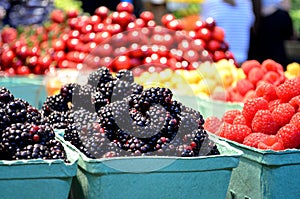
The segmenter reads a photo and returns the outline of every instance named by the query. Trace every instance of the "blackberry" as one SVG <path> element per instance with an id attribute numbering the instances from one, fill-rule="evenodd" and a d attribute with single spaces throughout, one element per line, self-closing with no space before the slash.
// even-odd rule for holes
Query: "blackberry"
<path id="1" fill-rule="evenodd" d="M 99 91 L 95 91 L 97 92 L 93 92 L 91 96 L 92 103 L 95 108 L 95 111 L 98 112 L 101 108 L 102 107 L 108 104 L 109 102 L 109 100 Z"/>
<path id="2" fill-rule="evenodd" d="M 49 122 L 52 126 L 53 128 L 58 129 L 62 129 L 66 128 L 66 127 L 68 123 L 68 116 L 67 112 L 63 112 L 53 111 L 48 117 Z"/>
<path id="3" fill-rule="evenodd" d="M 19 100 L 16 99 L 16 100 L 9 102 L 6 107 L 6 112 L 9 118 L 12 123 L 24 123 L 27 119 L 27 109 L 26 105 L 23 101 Z"/>
<path id="4" fill-rule="evenodd" d="M 92 94 L 94 91 L 92 85 L 86 84 L 87 85 L 82 85 L 74 89 L 73 100 L 72 99 L 73 107 L 76 111 L 77 110 L 81 108 L 83 108 L 91 111 L 95 111 L 95 109 L 92 103 Z"/>
<path id="5" fill-rule="evenodd" d="M 27 113 L 26 118 L 27 116 L 27 122 L 33 124 L 39 125 L 42 124 L 42 115 L 38 109 L 30 105 L 28 106 L 27 107 Z"/>
<path id="6" fill-rule="evenodd" d="M 7 114 L 6 115 L 5 109 L 0 109 L 0 136 L 2 132 L 2 131 L 6 129 L 6 127 L 8 127 L 11 123 L 10 119 Z"/>
<path id="7" fill-rule="evenodd" d="M 104 85 L 109 82 L 113 81 L 113 77 L 108 68 L 104 67 L 100 67 L 100 68 L 93 72 L 89 74 L 88 80 L 87 84 L 93 85 L 91 86 L 95 88 L 100 88 L 101 86 L 99 85 L 104 84 Z"/>
<path id="8" fill-rule="evenodd" d="M 64 98 L 66 102 L 72 102 L 72 97 L 75 89 L 79 89 L 77 88 L 81 86 L 80 85 L 76 83 L 70 83 L 68 84 L 67 84 L 61 87 L 60 91 L 60 95 Z"/>
<path id="9" fill-rule="evenodd" d="M 0 138 L 0 143 L 2 150 L 2 154 L 5 158 L 9 160 L 13 158 L 12 157 L 16 152 L 18 148 L 22 148 L 32 143 L 32 137 L 30 133 L 30 131 L 31 125 L 27 123 L 26 124 L 20 123 L 14 123 L 16 124 L 12 124 L 4 130 Z"/>
<path id="10" fill-rule="evenodd" d="M 124 70 L 126 69 L 123 70 L 119 70 L 116 74 L 116 78 L 120 80 L 128 82 L 130 84 L 134 82 L 134 77 L 132 71 L 128 70 Z"/>
<path id="11" fill-rule="evenodd" d="M 169 142 L 175 137 L 178 130 L 180 120 L 179 116 L 180 112 L 180 103 L 173 103 L 172 99 L 172 94 L 170 90 L 162 88 L 153 88 L 144 91 L 139 95 L 131 95 L 130 98 L 108 104 L 99 111 L 100 123 L 104 130 L 108 139 L 113 142 L 117 142 L 119 147 L 133 154 L 141 154 L 155 151 L 161 148 L 160 144 L 158 142 L 163 137 L 167 138 L 168 142 Z M 136 126 L 144 127 L 148 127 L 146 137 L 140 130 L 134 131 L 139 128 Z M 150 107 L 156 104 L 159 104 L 152 113 L 151 118 L 149 114 Z M 157 123 L 155 120 L 161 120 L 160 128 L 155 128 Z M 166 110 L 165 114 L 161 114 L 157 109 Z M 150 135 L 148 131 L 151 129 L 157 131 Z M 125 116 L 128 109 L 130 113 L 130 117 Z M 153 121 L 149 120 L 153 117 Z M 154 116 L 158 113 L 157 117 Z"/>
<path id="12" fill-rule="evenodd" d="M 63 95 L 58 94 L 57 95 L 49 96 L 47 96 L 46 100 L 43 105 L 42 107 L 43 115 L 46 116 L 50 115 L 50 113 L 54 111 L 65 112 L 69 110 L 70 109 L 68 101 L 64 100 L 66 99 L 61 96 Z"/>
<path id="13" fill-rule="evenodd" d="M 0 87 L 0 102 L 6 104 L 13 101 L 14 99 L 13 93 L 12 95 L 11 93 L 8 89 L 4 87 Z"/>
<path id="14" fill-rule="evenodd" d="M 45 157 L 48 159 L 62 159 L 66 161 L 67 163 L 67 156 L 63 146 L 62 143 L 57 140 L 53 139 L 51 140 L 50 140 L 48 145 L 47 146 L 49 149 L 49 155 L 47 154 L 48 156 Z"/>
<path id="15" fill-rule="evenodd" d="M 25 147 L 22 149 L 18 149 L 13 157 L 13 159 L 19 160 L 24 159 L 39 159 L 37 158 L 44 159 L 50 159 L 46 157 L 50 156 L 49 155 L 49 151 L 47 147 L 43 145 L 39 144 L 32 144 L 34 145 L 29 145 Z"/>

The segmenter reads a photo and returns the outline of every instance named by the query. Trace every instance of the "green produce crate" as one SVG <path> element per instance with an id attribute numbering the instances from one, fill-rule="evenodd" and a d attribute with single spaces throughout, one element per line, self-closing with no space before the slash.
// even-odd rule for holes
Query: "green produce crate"
<path id="1" fill-rule="evenodd" d="M 239 166 L 233 170 L 228 192 L 227 199 L 300 199 L 300 150 L 293 149 L 277 152 L 269 150 L 265 151 L 246 146 L 233 141 L 225 140 L 232 146 L 244 153 L 240 160 Z"/>
<path id="2" fill-rule="evenodd" d="M 25 199 L 67 199 L 69 195 L 70 190 L 73 177 L 76 175 L 77 170 L 78 154 L 71 150 L 65 146 L 65 149 L 67 153 L 70 163 L 66 163 L 62 160 L 43 160 L 39 159 L 33 160 L 0 161 L 0 188 L 1 192 L 0 197 L 2 199 L 16 199 L 20 198 Z"/>
<path id="3" fill-rule="evenodd" d="M 47 96 L 46 88 L 44 84 L 44 77 L 42 76 L 37 76 L 33 75 L 35 76 L 27 76 L 5 77 L 0 77 L 0 87 L 5 87 L 10 90 L 11 93 L 16 97 L 21 98 L 27 101 L 33 106 L 37 108 L 41 108 L 43 103 L 45 100 Z"/>
<path id="4" fill-rule="evenodd" d="M 77 176 L 72 184 L 71 192 L 74 199 L 103 199 L 118 198 L 145 199 L 149 198 L 164 199 L 186 198 L 219 199 L 225 198 L 230 180 L 232 169 L 237 167 L 242 153 L 223 141 L 218 141 L 218 145 L 221 155 L 215 156 L 187 158 L 173 157 L 125 157 L 94 159 L 90 159 L 80 152 L 73 146 L 67 143 L 70 148 L 79 153 L 78 169 Z"/>
<path id="5" fill-rule="evenodd" d="M 217 116 L 218 118 L 222 118 L 223 114 L 228 110 L 242 110 L 243 106 L 243 104 L 241 103 L 225 102 L 213 100 L 208 98 L 204 98 L 188 96 L 175 96 L 174 98 L 188 106 L 196 110 L 200 111 L 204 118 L 206 118 L 209 116 Z"/>

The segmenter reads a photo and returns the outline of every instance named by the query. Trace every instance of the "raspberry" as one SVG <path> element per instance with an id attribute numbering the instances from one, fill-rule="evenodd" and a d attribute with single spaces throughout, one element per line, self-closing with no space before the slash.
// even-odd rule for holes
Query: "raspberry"
<path id="1" fill-rule="evenodd" d="M 246 125 L 230 125 L 226 132 L 225 131 L 224 137 L 227 139 L 241 143 L 243 143 L 245 137 L 246 137 L 252 133 L 251 129 Z"/>
<path id="2" fill-rule="evenodd" d="M 252 99 L 256 97 L 255 92 L 255 90 L 249 90 L 245 95 L 243 101 L 244 102 L 245 102 L 250 99 Z"/>
<path id="3" fill-rule="evenodd" d="M 229 129 L 231 126 L 231 124 L 224 122 L 223 121 L 219 129 L 219 131 L 215 134 L 217 134 L 222 137 L 225 137 L 225 133 L 230 130 Z"/>
<path id="4" fill-rule="evenodd" d="M 268 136 L 258 143 L 257 147 L 258 149 L 267 150 L 272 150 L 276 151 L 283 150 L 285 149 L 283 144 L 282 140 L 274 135 L 270 135 Z"/>
<path id="5" fill-rule="evenodd" d="M 274 71 L 270 71 L 268 72 L 263 76 L 262 80 L 266 82 L 270 83 L 274 85 L 278 85 L 278 83 L 276 83 L 280 81 L 280 77 L 279 79 L 280 75 L 276 72 Z"/>
<path id="6" fill-rule="evenodd" d="M 294 107 L 288 103 L 280 103 L 272 112 L 272 116 L 274 120 L 279 126 L 283 126 L 289 122 L 293 115 L 294 115 L 295 111 Z"/>
<path id="7" fill-rule="evenodd" d="M 264 60 L 261 65 L 262 68 L 267 71 L 275 71 L 273 72 L 283 71 L 283 69 L 282 65 L 278 63 L 271 59 L 266 59 L 268 60 Z"/>
<path id="8" fill-rule="evenodd" d="M 205 121 L 204 126 L 203 126 L 205 130 L 212 133 L 216 133 L 220 127 L 222 123 L 222 122 L 218 117 L 212 116 L 208 116 L 210 117 L 207 117 Z"/>
<path id="9" fill-rule="evenodd" d="M 294 97 L 288 102 L 296 109 L 294 110 L 299 111 L 300 103 L 300 95 Z"/>
<path id="10" fill-rule="evenodd" d="M 252 133 L 250 134 L 246 137 L 245 138 L 243 142 L 243 144 L 248 146 L 257 148 L 258 147 L 258 143 L 262 141 L 267 137 L 268 137 L 268 135 L 263 133 Z"/>
<path id="11" fill-rule="evenodd" d="M 246 121 L 248 126 L 251 126 L 252 120 L 258 110 L 267 110 L 268 108 L 268 101 L 261 97 L 258 98 L 250 99 L 244 103 L 244 107 L 243 108 L 242 113 Z"/>
<path id="12" fill-rule="evenodd" d="M 255 88 L 254 86 L 249 80 L 245 79 L 240 79 L 242 80 L 238 80 L 236 86 L 239 93 L 244 96 L 247 92 L 254 89 Z"/>
<path id="13" fill-rule="evenodd" d="M 252 121 L 252 128 L 253 132 L 256 132 L 268 134 L 276 134 L 279 128 L 278 124 L 275 122 L 270 111 L 268 110 L 259 110 L 255 115 Z"/>
<path id="14" fill-rule="evenodd" d="M 256 96 L 258 97 L 262 97 L 268 101 L 270 101 L 274 100 L 278 98 L 276 92 L 276 87 L 273 85 L 269 83 L 266 82 L 261 84 L 256 87 Z"/>
<path id="15" fill-rule="evenodd" d="M 273 112 L 274 109 L 280 104 L 281 104 L 281 100 L 279 99 L 275 99 L 277 100 L 270 101 L 268 105 L 270 111 Z"/>
<path id="16" fill-rule="evenodd" d="M 245 119 L 243 115 L 241 114 L 242 115 L 237 115 L 233 121 L 233 124 L 237 124 L 246 125 L 247 124 Z"/>
<path id="17" fill-rule="evenodd" d="M 290 121 L 290 125 L 291 124 L 295 125 L 298 129 L 299 131 L 300 129 L 300 112 L 297 112 L 297 113 L 293 115 Z"/>
<path id="18" fill-rule="evenodd" d="M 262 79 L 265 73 L 263 69 L 261 68 L 252 68 L 249 72 L 248 77 L 247 77 L 250 82 L 254 85 L 256 85 L 256 83 Z"/>
<path id="19" fill-rule="evenodd" d="M 261 64 L 256 60 L 248 60 L 244 62 L 243 62 L 241 66 L 242 69 L 246 75 L 248 75 L 250 70 L 253 68 L 260 68 L 261 66 Z"/>
<path id="20" fill-rule="evenodd" d="M 226 111 L 223 115 L 222 120 L 224 122 L 230 123 L 228 124 L 233 124 L 233 120 L 234 120 L 236 116 L 241 115 L 241 111 L 239 110 L 230 110 Z"/>
<path id="21" fill-rule="evenodd" d="M 282 100 L 283 102 L 287 102 L 291 100 L 294 97 L 300 95 L 300 78 L 293 78 L 295 79 L 290 79 L 285 81 L 285 82 L 280 85 L 276 87 L 276 91 L 278 98 Z"/>
<path id="22" fill-rule="evenodd" d="M 276 135 L 278 137 L 281 139 L 285 148 L 295 148 L 299 147 L 300 143 L 300 131 L 295 125 L 291 124 L 286 124 L 285 126 L 281 127 Z"/>

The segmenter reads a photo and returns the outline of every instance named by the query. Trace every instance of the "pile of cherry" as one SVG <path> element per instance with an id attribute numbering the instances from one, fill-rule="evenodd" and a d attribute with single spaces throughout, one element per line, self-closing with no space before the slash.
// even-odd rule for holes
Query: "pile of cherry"
<path id="1" fill-rule="evenodd" d="M 49 21 L 41 26 L 34 27 L 30 26 L 20 27 L 17 29 L 6 27 L 1 31 L 0 54 L 0 70 L 7 75 L 25 75 L 30 73 L 39 74 L 44 74 L 59 68 L 70 68 L 81 69 L 84 67 L 94 68 L 100 65 L 108 67 L 113 71 L 117 71 L 121 69 L 129 69 L 141 65 L 157 65 L 174 69 L 193 69 L 198 67 L 201 62 L 206 61 L 217 61 L 223 59 L 230 59 L 235 60 L 233 54 L 229 51 L 229 47 L 224 38 L 224 30 L 217 26 L 215 20 L 211 18 L 196 21 L 192 30 L 186 30 L 181 20 L 177 19 L 171 14 L 164 15 L 161 20 L 162 25 L 157 25 L 154 19 L 153 13 L 149 11 L 143 11 L 138 18 L 133 13 L 133 5 L 126 2 L 122 2 L 117 6 L 116 11 L 111 11 L 104 7 L 100 7 L 95 10 L 94 14 L 90 16 L 73 11 L 54 10 L 49 17 Z"/>

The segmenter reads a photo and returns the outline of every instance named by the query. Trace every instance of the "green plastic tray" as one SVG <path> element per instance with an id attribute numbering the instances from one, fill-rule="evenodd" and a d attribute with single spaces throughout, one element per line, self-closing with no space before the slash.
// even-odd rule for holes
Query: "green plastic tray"
<path id="1" fill-rule="evenodd" d="M 66 143 L 71 149 L 79 153 L 78 170 L 77 175 L 72 184 L 71 192 L 74 199 L 97 199 L 123 198 L 140 199 L 154 198 L 158 199 L 191 198 L 210 199 L 208 198 L 218 199 L 225 198 L 230 180 L 232 169 L 238 166 L 240 156 L 242 155 L 241 151 L 235 149 L 225 142 L 219 141 L 218 145 L 221 155 L 217 156 L 188 158 L 170 157 L 127 157 L 94 159 L 90 159 L 80 152 L 73 146 L 68 143 Z M 58 135 L 60 139 L 64 139 Z"/>
<path id="2" fill-rule="evenodd" d="M 229 191 L 227 195 L 227 199 L 300 199 L 300 150 L 293 149 L 277 152 L 269 150 L 261 150 L 246 146 L 232 141 L 226 140 L 230 145 L 240 150 L 244 153 L 237 168 L 233 169 L 232 175 L 229 187 Z"/>
<path id="3" fill-rule="evenodd" d="M 76 175 L 77 169 L 78 158 L 78 154 L 68 148 L 64 144 L 68 159 L 71 163 L 66 163 L 62 160 L 43 160 L 39 159 L 33 160 L 0 161 L 0 188 L 1 192 L 0 197 L 2 199 L 16 199 L 20 198 L 25 199 L 67 199 L 69 195 L 70 190 L 73 177 Z"/>
<path id="4" fill-rule="evenodd" d="M 228 110 L 242 110 L 244 104 L 240 103 L 226 102 L 218 101 L 207 98 L 202 98 L 194 96 L 175 96 L 174 98 L 188 106 L 196 110 L 200 111 L 204 118 L 206 118 L 209 116 L 217 116 L 218 118 L 222 118 L 223 114 Z"/>
<path id="5" fill-rule="evenodd" d="M 35 76 L 27 76 L 5 77 L 0 77 L 0 87 L 5 87 L 10 90 L 11 93 L 16 97 L 21 98 L 29 102 L 31 105 L 40 109 L 47 96 L 46 88 L 44 82 L 44 76 L 39 76 L 33 75 Z"/>

